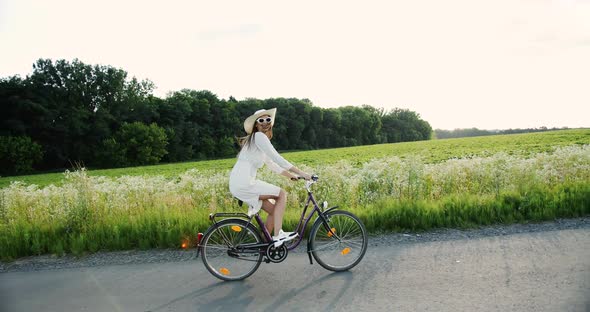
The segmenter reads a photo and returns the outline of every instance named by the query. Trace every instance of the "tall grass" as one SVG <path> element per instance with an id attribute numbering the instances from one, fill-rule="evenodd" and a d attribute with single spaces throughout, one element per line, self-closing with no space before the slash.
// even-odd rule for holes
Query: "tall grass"
<path id="1" fill-rule="evenodd" d="M 354 212 L 362 218 L 370 232 L 405 230 L 424 230 L 436 227 L 468 227 L 484 224 L 548 220 L 560 217 L 576 217 L 590 214 L 590 145 L 576 145 L 527 156 L 500 153 L 487 157 L 472 157 L 429 163 L 419 156 L 401 158 L 395 157 L 375 159 L 360 165 L 349 161 L 340 161 L 327 166 L 308 167 L 303 169 L 320 175 L 320 182 L 314 186 L 314 194 L 319 201 L 325 200 Z M 208 214 L 217 211 L 246 211 L 237 206 L 228 189 L 228 171 L 189 170 L 172 178 L 161 176 L 125 176 L 113 178 L 91 176 L 84 170 L 65 173 L 63 185 L 40 187 L 16 182 L 0 190 L 0 257 L 5 260 L 31 255 L 50 253 L 58 254 L 71 253 L 78 255 L 88 252 L 138 248 L 179 247 L 182 242 L 191 244 L 195 233 L 206 230 L 209 225 Z M 259 178 L 280 186 L 288 191 L 288 212 L 285 218 L 285 228 L 292 228 L 297 224 L 301 206 L 307 195 L 301 184 L 289 181 L 266 170 L 260 170 Z"/>

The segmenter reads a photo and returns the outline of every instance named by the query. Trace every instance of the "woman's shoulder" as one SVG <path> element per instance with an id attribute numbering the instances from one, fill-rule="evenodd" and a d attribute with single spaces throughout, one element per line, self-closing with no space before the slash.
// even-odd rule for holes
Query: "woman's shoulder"
<path id="1" fill-rule="evenodd" d="M 256 132 L 254 135 L 255 140 L 259 140 L 259 141 L 261 140 L 265 142 L 269 142 L 270 141 L 266 135 L 264 133 L 260 132 Z"/>

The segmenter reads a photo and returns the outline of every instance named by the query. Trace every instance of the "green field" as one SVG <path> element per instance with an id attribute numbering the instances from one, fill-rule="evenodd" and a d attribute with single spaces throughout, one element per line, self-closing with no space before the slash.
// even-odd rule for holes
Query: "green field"
<path id="1" fill-rule="evenodd" d="M 590 129 L 577 129 L 524 134 L 501 135 L 467 138 L 449 139 L 374 145 L 284 153 L 282 155 L 296 165 L 305 165 L 311 168 L 332 164 L 341 160 L 347 160 L 356 165 L 360 165 L 372 159 L 395 156 L 402 158 L 418 156 L 426 163 L 434 163 L 456 158 L 479 156 L 483 157 L 493 155 L 500 152 L 524 156 L 541 152 L 548 152 L 559 146 L 590 144 Z M 213 171 L 219 171 L 230 170 L 235 162 L 235 158 L 225 159 L 166 164 L 159 165 L 88 171 L 89 176 L 121 177 L 119 176 L 161 175 L 165 177 L 174 177 L 190 169 Z M 19 181 L 40 186 L 63 183 L 64 174 L 61 172 L 8 177 L 0 177 L 0 187 L 5 187 L 13 181 Z"/>
<path id="2" fill-rule="evenodd" d="M 326 200 L 358 215 L 371 233 L 398 231 L 420 231 L 442 227 L 462 228 L 491 224 L 550 220 L 558 218 L 590 215 L 590 128 L 536 133 L 439 140 L 286 153 L 282 156 L 307 171 L 320 175 L 320 182 L 314 186 L 314 193 L 319 201 Z M 27 255 L 72 253 L 77 255 L 100 250 L 111 250 L 179 247 L 184 242 L 191 244 L 196 233 L 205 231 L 209 227 L 208 213 L 223 211 L 244 211 L 248 208 L 238 207 L 228 190 L 228 172 L 236 159 L 231 159 L 107 170 L 82 170 L 60 174 L 49 174 L 2 178 L 0 192 L 0 258 L 6 262 Z M 259 178 L 284 188 L 289 193 L 284 228 L 289 230 L 295 227 L 306 193 L 301 184 L 292 182 L 267 170 L 259 170 Z"/>

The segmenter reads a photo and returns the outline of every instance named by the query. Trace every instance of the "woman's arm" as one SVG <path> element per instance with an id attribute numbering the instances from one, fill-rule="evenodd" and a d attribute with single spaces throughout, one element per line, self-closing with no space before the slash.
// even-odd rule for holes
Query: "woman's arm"
<path id="1" fill-rule="evenodd" d="M 269 162 L 272 162 L 286 170 L 282 172 L 280 174 L 289 178 L 297 178 L 289 172 L 293 172 L 306 179 L 307 180 L 311 179 L 310 175 L 302 171 L 290 163 L 281 156 L 277 152 L 266 135 L 258 131 L 255 135 L 255 144 L 265 155 L 263 156 L 264 160 L 271 169 L 278 173 L 275 167 L 275 171 L 271 165 L 269 165 Z"/>
<path id="2" fill-rule="evenodd" d="M 293 180 L 297 178 L 298 177 L 294 175 L 289 172 L 290 171 L 285 170 L 280 173 L 280 174 L 292 180 Z"/>
<path id="3" fill-rule="evenodd" d="M 308 174 L 294 166 L 292 166 L 289 170 L 289 171 L 293 172 L 302 177 L 306 179 L 306 180 L 310 180 L 311 179 L 311 175 Z"/>
<path id="4" fill-rule="evenodd" d="M 254 139 L 255 144 L 258 148 L 260 150 L 271 160 L 277 164 L 285 170 L 289 170 L 293 165 L 286 160 L 281 156 L 280 156 L 276 150 L 272 145 L 270 141 L 266 135 L 260 132 L 256 132 Z"/>
<path id="5" fill-rule="evenodd" d="M 274 162 L 268 157 L 264 153 L 260 156 L 262 156 L 263 160 L 269 168 L 272 171 L 278 174 L 282 174 L 285 169 L 281 167 Z"/>

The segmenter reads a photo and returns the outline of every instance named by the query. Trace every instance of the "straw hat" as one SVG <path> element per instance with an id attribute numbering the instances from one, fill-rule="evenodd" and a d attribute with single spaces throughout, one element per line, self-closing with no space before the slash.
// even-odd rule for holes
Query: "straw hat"
<path id="1" fill-rule="evenodd" d="M 257 111 L 252 115 L 247 118 L 244 122 L 244 130 L 245 130 L 247 134 L 251 134 L 253 128 L 256 121 L 260 116 L 269 115 L 271 118 L 271 126 L 275 125 L 274 124 L 276 112 L 277 108 L 267 109 L 269 110 L 262 109 Z"/>

